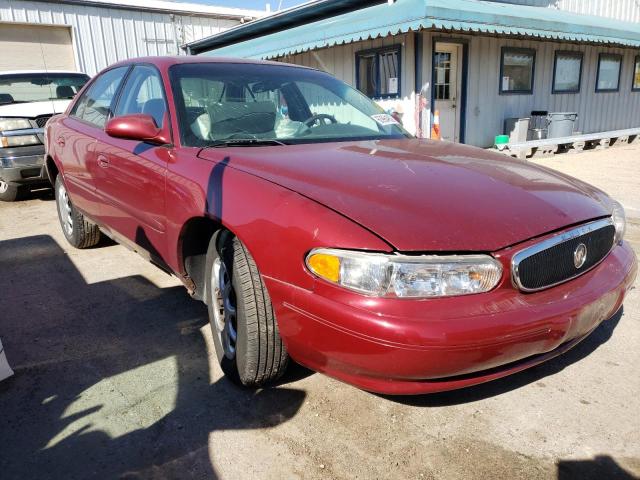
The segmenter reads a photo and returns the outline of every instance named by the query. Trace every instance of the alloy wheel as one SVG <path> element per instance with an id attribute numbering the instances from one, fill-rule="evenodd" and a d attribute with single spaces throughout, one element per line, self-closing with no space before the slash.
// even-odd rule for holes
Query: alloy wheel
<path id="1" fill-rule="evenodd" d="M 0 179 L 0 194 L 5 193 L 8 189 L 9 186 L 8 183 L 3 180 Z"/>
<path id="2" fill-rule="evenodd" d="M 225 356 L 230 359 L 235 359 L 237 335 L 237 306 L 235 292 L 226 266 L 219 256 L 214 261 L 212 268 L 213 270 L 211 278 L 213 297 L 212 295 L 215 331 L 214 333 L 218 335 L 224 350 Z"/>
<path id="3" fill-rule="evenodd" d="M 58 190 L 57 200 L 58 204 L 58 209 L 60 213 L 60 220 L 62 227 L 67 235 L 70 236 L 73 234 L 73 221 L 71 204 L 67 193 L 64 184 L 60 183 Z"/>

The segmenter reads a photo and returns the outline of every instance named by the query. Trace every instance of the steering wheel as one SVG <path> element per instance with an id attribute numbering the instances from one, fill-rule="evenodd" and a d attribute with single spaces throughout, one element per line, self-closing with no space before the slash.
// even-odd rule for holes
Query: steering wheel
<path id="1" fill-rule="evenodd" d="M 303 122 L 307 127 L 311 128 L 315 123 L 327 125 L 330 124 L 336 124 L 338 123 L 335 117 L 331 115 L 323 113 L 318 114 L 314 114 Z"/>

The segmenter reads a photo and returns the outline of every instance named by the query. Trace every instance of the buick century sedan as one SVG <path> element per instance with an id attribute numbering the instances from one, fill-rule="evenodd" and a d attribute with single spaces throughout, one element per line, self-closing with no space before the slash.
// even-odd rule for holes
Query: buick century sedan
<path id="1" fill-rule="evenodd" d="M 259 387 L 282 376 L 289 359 L 369 391 L 397 394 L 416 394 L 456 389 L 506 376 L 557 356 L 577 344 L 618 311 L 638 272 L 634 252 L 624 240 L 626 218 L 622 206 L 594 187 L 554 171 L 472 147 L 414 138 L 391 116 L 358 91 L 322 71 L 280 63 L 194 57 L 167 58 L 157 57 L 120 62 L 99 73 L 76 97 L 65 114 L 54 117 L 46 127 L 46 168 L 54 189 L 62 232 L 73 247 L 93 247 L 104 233 L 180 279 L 192 296 L 207 304 L 217 357 L 226 376 L 246 386 Z"/>

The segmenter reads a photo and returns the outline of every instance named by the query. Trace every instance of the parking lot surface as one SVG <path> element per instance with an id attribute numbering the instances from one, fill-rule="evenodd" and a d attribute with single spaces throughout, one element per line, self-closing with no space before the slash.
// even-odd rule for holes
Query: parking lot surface
<path id="1" fill-rule="evenodd" d="M 0 205 L 0 337 L 16 375 L 0 384 L 0 479 L 37 478 L 229 478 L 355 478 L 630 479 L 640 477 L 640 293 L 632 289 L 622 311 L 567 354 L 517 375 L 464 390 L 427 396 L 391 398 L 368 393 L 294 365 L 279 386 L 254 392 L 236 387 L 223 378 L 216 363 L 204 306 L 190 298 L 178 282 L 122 247 L 106 242 L 94 249 L 79 251 L 64 243 L 51 194 L 43 190 L 24 201 Z M 627 237 L 640 253 L 640 145 L 534 160 L 591 182 L 618 198 L 626 207 L 630 218 Z"/>

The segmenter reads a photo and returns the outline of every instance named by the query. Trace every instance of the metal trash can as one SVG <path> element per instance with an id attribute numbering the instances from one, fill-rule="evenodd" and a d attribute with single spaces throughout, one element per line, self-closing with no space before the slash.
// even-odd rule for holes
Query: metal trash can
<path id="1" fill-rule="evenodd" d="M 573 134 L 574 127 L 578 114 L 573 112 L 552 112 L 547 115 L 548 123 L 548 131 L 547 138 L 553 138 L 568 137 Z"/>
<path id="2" fill-rule="evenodd" d="M 518 143 L 525 142 L 527 138 L 530 120 L 527 116 L 526 118 L 508 118 L 504 120 L 504 134 L 509 136 L 509 143 Z"/>
<path id="3" fill-rule="evenodd" d="M 528 134 L 528 140 L 539 140 L 547 138 L 548 118 L 548 111 L 532 111 L 531 113 L 529 129 Z"/>

